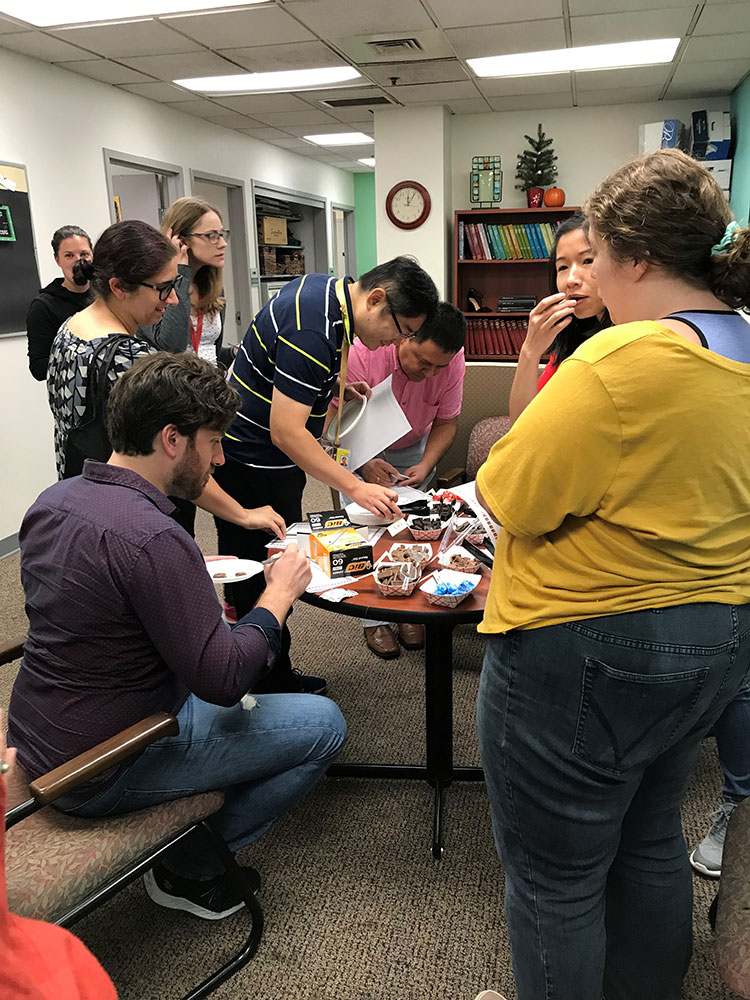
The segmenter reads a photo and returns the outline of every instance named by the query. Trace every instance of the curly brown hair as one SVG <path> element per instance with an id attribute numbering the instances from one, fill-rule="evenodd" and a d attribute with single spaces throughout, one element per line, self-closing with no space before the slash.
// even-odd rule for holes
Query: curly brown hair
<path id="1" fill-rule="evenodd" d="M 602 182 L 584 204 L 583 211 L 595 234 L 607 244 L 613 258 L 620 261 L 632 260 L 647 262 L 696 287 L 707 289 L 732 308 L 750 308 L 750 228 L 737 229 L 727 253 L 712 254 L 712 248 L 720 243 L 733 216 L 726 198 L 712 174 L 701 164 L 679 150 L 665 149 L 639 158 L 618 169 Z"/>

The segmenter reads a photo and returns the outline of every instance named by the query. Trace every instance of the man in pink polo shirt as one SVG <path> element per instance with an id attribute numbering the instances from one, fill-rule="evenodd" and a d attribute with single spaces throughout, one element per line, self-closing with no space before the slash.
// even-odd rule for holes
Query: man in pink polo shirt
<path id="1" fill-rule="evenodd" d="M 457 417 L 461 410 L 465 369 L 464 350 L 466 323 L 463 314 L 451 304 L 444 302 L 439 304 L 433 319 L 424 324 L 418 333 L 370 352 L 356 340 L 349 351 L 347 381 L 364 381 L 373 388 L 392 374 L 392 390 L 413 429 L 383 452 L 355 471 L 367 482 L 383 485 L 410 485 L 418 488 L 427 485 L 434 475 L 436 464 L 449 448 L 455 436 Z M 400 650 L 393 632 L 385 622 L 363 620 L 365 638 L 368 646 L 377 655 L 386 659 L 398 657 Z M 401 623 L 398 627 L 398 639 L 405 648 L 418 649 L 425 643 L 423 626 Z M 338 400 L 331 403 L 333 414 Z"/>

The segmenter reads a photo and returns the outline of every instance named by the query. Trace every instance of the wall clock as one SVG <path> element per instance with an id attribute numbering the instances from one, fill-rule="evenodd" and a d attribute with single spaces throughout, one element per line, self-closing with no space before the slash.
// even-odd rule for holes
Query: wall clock
<path id="1" fill-rule="evenodd" d="M 391 188 L 386 197 L 385 206 L 388 217 L 395 226 L 405 230 L 412 230 L 421 226 L 429 216 L 431 208 L 431 198 L 426 188 L 417 181 L 407 180 L 398 183 Z"/>

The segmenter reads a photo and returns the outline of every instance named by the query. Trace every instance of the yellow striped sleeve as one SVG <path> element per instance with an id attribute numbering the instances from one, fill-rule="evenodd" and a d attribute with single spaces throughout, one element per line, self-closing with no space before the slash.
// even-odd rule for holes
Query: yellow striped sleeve
<path id="1" fill-rule="evenodd" d="M 302 349 L 279 334 L 277 339 L 300 353 L 317 364 L 330 374 L 331 373 L 331 369 L 312 355 Z"/>
<path id="2" fill-rule="evenodd" d="M 301 330 L 300 296 L 302 289 L 306 279 L 307 275 L 304 275 L 301 281 L 296 294 L 295 304 L 296 306 L 296 313 L 297 331 Z"/>

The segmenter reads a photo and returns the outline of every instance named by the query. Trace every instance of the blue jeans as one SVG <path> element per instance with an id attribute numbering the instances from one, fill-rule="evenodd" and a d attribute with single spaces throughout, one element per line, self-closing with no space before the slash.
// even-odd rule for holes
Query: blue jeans
<path id="1" fill-rule="evenodd" d="M 519 1000 L 600 1000 L 603 987 L 608 1000 L 678 1000 L 692 951 L 692 882 L 680 819 L 681 802 L 703 738 L 747 679 L 750 662 L 750 605 L 695 604 L 598 618 L 489 637 L 479 690 L 478 726 L 497 849 L 506 874 L 506 912 Z"/>
<path id="2" fill-rule="evenodd" d="M 731 701 L 715 724 L 714 730 L 719 758 L 724 776 L 723 797 L 727 801 L 738 802 L 750 796 L 750 685 L 745 685 L 738 695 Z"/>
<path id="3" fill-rule="evenodd" d="M 325 697 L 303 694 L 256 695 L 257 706 L 247 711 L 239 704 L 228 708 L 209 704 L 191 694 L 177 715 L 181 731 L 176 736 L 164 738 L 146 749 L 122 775 L 100 792 L 82 791 L 61 797 L 55 804 L 64 811 L 83 816 L 102 816 L 125 813 L 208 790 L 223 789 L 226 802 L 212 818 L 233 852 L 258 839 L 287 809 L 311 790 L 337 756 L 346 738 L 346 724 L 337 705 Z M 207 878 L 222 872 L 221 864 L 205 848 L 202 837 L 192 837 L 169 852 L 166 861 L 172 870 L 187 877 Z"/>

